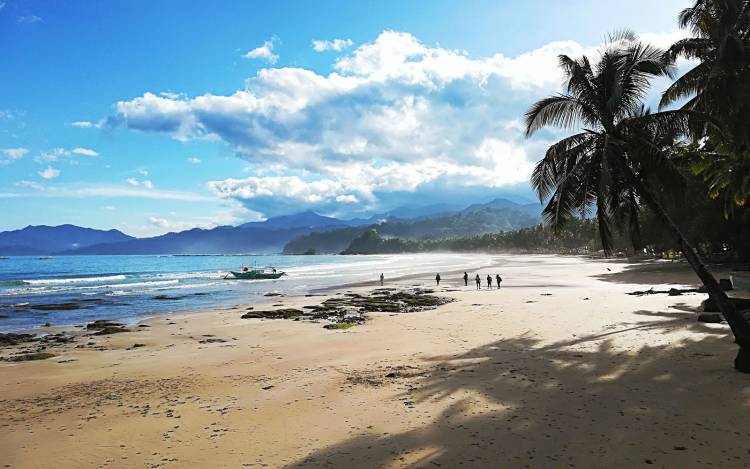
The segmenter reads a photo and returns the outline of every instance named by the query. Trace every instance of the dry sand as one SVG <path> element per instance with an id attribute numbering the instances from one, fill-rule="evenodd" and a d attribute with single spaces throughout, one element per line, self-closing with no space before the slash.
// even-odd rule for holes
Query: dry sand
<path id="1" fill-rule="evenodd" d="M 354 468 L 387 467 L 747 467 L 750 462 L 750 379 L 730 367 L 735 350 L 725 325 L 696 323 L 695 311 L 703 295 L 629 297 L 628 291 L 694 284 L 696 280 L 683 264 L 660 263 L 641 265 L 550 256 L 499 257 L 502 267 L 479 271 L 482 277 L 499 271 L 504 279 L 502 291 L 464 287 L 458 276 L 445 275 L 437 293 L 457 300 L 436 310 L 405 314 L 370 314 L 367 324 L 340 331 L 324 330 L 321 323 L 281 320 L 240 319 L 242 309 L 152 319 L 134 332 L 90 339 L 104 350 L 64 348 L 58 357 L 38 362 L 0 363 L 0 467 L 25 468 L 152 467 L 331 467 Z M 273 299 L 287 306 L 318 304 L 322 297 Z M 403 285 L 432 284 L 432 274 L 403 281 Z"/>

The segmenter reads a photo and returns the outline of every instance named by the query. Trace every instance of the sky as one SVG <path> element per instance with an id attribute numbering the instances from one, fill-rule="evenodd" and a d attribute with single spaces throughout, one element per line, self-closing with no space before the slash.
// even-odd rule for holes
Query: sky
<path id="1" fill-rule="evenodd" d="M 557 67 L 557 55 L 593 55 L 609 33 L 628 27 L 644 40 L 664 48 L 685 34 L 677 28 L 676 16 L 690 2 L 673 0 L 589 1 L 350 1 L 215 1 L 207 2 L 161 1 L 0 0 L 0 230 L 68 223 L 102 229 L 114 228 L 139 237 L 198 227 L 206 228 L 310 210 L 344 219 L 380 213 L 399 206 L 444 203 L 463 205 L 504 197 L 530 202 L 535 200 L 528 182 L 533 165 L 561 132 L 546 131 L 525 139 L 522 126 L 523 114 L 532 102 L 560 90 L 562 77 Z M 656 81 L 650 101 L 669 83 Z"/>

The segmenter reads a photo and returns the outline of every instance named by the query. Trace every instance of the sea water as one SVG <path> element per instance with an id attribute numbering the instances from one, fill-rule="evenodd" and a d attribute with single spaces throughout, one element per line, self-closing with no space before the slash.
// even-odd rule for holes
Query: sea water
<path id="1" fill-rule="evenodd" d="M 0 259 L 0 331 L 7 332 L 35 329 L 46 323 L 56 326 L 81 324 L 98 319 L 110 319 L 131 324 L 149 316 L 251 304 L 261 300 L 266 293 L 274 292 L 290 295 L 299 295 L 322 291 L 346 284 L 378 280 L 380 273 L 384 273 L 386 280 L 418 273 L 444 272 L 459 269 L 470 270 L 489 265 L 492 261 L 489 256 L 460 254 L 346 256 L 333 255 L 287 256 L 169 255 L 100 256 L 12 257 Z M 224 278 L 229 270 L 240 271 L 243 266 L 254 267 L 272 266 L 288 274 L 277 280 L 232 280 Z M 73 303 L 77 309 L 35 309 L 34 306 Z"/>

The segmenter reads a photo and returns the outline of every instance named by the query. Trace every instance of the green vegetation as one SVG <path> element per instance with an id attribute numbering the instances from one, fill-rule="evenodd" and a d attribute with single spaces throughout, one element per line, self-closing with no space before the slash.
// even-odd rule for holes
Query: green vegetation
<path id="1" fill-rule="evenodd" d="M 596 224 L 590 220 L 578 220 L 557 233 L 543 225 L 539 225 L 514 231 L 486 234 L 478 236 L 423 240 L 407 240 L 396 238 L 383 238 L 376 229 L 369 230 L 354 240 L 342 254 L 373 254 L 444 251 L 467 252 L 507 252 L 584 254 L 601 250 L 601 244 L 598 239 Z"/>
<path id="2" fill-rule="evenodd" d="M 558 59 L 566 77 L 564 92 L 541 100 L 531 106 L 526 115 L 527 136 L 547 126 L 580 131 L 552 145 L 533 171 L 532 182 L 540 200 L 547 203 L 543 213 L 545 221 L 556 232 L 576 217 L 594 215 L 603 249 L 608 253 L 613 249 L 613 228 L 628 234 L 634 248 L 641 246 L 641 211 L 646 208 L 684 255 L 729 324 L 740 349 L 735 361 L 735 369 L 750 373 L 750 321 L 728 298 L 704 263 L 698 251 L 669 212 L 664 200 L 684 198 L 684 170 L 689 169 L 703 176 L 710 197 L 715 198 L 723 192 L 730 201 L 725 207 L 744 207 L 750 191 L 750 0 L 696 0 L 693 7 L 683 11 L 679 17 L 681 26 L 690 28 L 694 37 L 678 42 L 666 52 L 638 41 L 631 32 L 615 35 L 600 52 L 598 63 L 584 57 L 575 59 L 563 55 Z M 676 81 L 663 95 L 662 106 L 687 98 L 687 103 L 680 109 L 652 113 L 642 104 L 653 79 L 661 76 L 674 77 L 674 59 L 680 55 L 699 60 L 699 64 Z"/>
<path id="3" fill-rule="evenodd" d="M 324 326 L 322 326 L 326 329 L 333 330 L 337 330 L 348 329 L 354 326 L 356 324 L 346 323 L 334 323 L 332 324 L 328 324 Z"/>

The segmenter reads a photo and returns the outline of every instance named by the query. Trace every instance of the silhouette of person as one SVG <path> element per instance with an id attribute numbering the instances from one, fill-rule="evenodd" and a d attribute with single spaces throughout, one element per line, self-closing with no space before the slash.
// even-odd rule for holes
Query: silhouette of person
<path id="1" fill-rule="evenodd" d="M 464 272 L 463 277 L 465 284 L 465 286 L 468 286 L 468 276 L 467 272 Z"/>
<path id="2" fill-rule="evenodd" d="M 475 278 L 476 285 L 478 290 L 482 289 L 481 288 L 481 280 L 479 274 L 477 274 Z"/>
<path id="3" fill-rule="evenodd" d="M 501 288 L 502 278 L 499 274 L 496 274 L 496 279 L 497 289 L 499 289 Z"/>
<path id="4" fill-rule="evenodd" d="M 491 275 L 488 274 L 487 277 L 487 283 L 488 289 L 491 289 L 492 282 L 492 278 Z"/>
<path id="5" fill-rule="evenodd" d="M 440 274 L 438 273 L 435 278 L 437 286 L 438 285 L 439 285 L 441 278 Z"/>
<path id="6" fill-rule="evenodd" d="M 383 286 L 384 284 L 384 275 L 382 272 L 380 275 L 380 285 Z"/>

